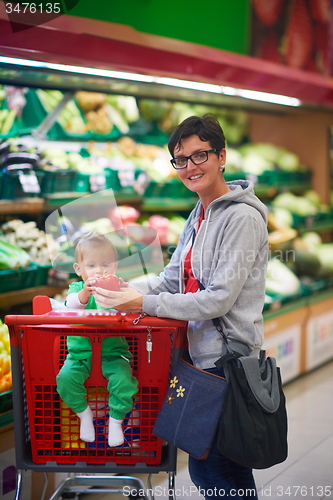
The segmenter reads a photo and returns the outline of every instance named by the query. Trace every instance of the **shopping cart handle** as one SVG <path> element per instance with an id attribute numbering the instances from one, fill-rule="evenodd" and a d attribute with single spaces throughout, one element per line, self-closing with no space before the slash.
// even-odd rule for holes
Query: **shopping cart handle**
<path id="1" fill-rule="evenodd" d="M 109 314 L 103 311 L 93 312 L 87 312 L 84 314 L 77 314 L 70 312 L 66 313 L 53 311 L 43 315 L 9 315 L 5 316 L 5 323 L 8 325 L 31 325 L 54 324 L 66 324 L 95 325 L 104 325 L 106 326 L 132 323 L 138 318 L 138 314 L 120 313 Z M 183 321 L 166 318 L 161 318 L 149 316 L 146 316 L 137 323 L 140 326 L 144 326 L 177 327 L 186 326 L 187 322 Z"/>

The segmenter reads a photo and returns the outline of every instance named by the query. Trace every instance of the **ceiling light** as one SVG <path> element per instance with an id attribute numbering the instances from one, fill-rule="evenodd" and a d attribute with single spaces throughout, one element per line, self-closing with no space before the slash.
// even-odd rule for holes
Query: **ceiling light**
<path id="1" fill-rule="evenodd" d="M 254 100 L 276 104 L 290 106 L 300 106 L 301 102 L 299 99 L 282 95 L 249 90 L 239 89 L 231 87 L 205 83 L 183 80 L 174 78 L 158 77 L 149 76 L 141 74 L 77 66 L 60 64 L 13 58 L 0 56 L 0 63 L 12 64 L 34 68 L 42 68 L 60 71 L 112 78 L 148 83 L 152 83 L 207 92 L 239 97 Z"/>

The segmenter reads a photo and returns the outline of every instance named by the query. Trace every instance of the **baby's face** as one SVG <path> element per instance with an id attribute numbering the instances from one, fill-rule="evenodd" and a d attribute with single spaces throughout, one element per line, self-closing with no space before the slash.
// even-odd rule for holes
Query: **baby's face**
<path id="1" fill-rule="evenodd" d="M 115 260 L 115 255 L 111 254 L 110 255 L 110 251 L 107 247 L 106 249 L 99 249 L 101 250 L 91 249 L 86 251 L 79 265 L 79 271 L 82 278 L 85 282 L 89 278 L 96 278 L 107 275 L 111 274 L 115 274 L 117 267 L 117 263 Z"/>

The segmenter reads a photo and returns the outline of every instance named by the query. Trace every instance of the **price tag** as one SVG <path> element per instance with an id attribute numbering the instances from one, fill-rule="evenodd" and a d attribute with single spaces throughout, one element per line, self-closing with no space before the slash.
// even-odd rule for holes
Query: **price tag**
<path id="1" fill-rule="evenodd" d="M 90 183 L 90 190 L 93 192 L 95 192 L 106 189 L 106 179 L 105 175 L 99 174 L 101 175 L 91 175 L 89 179 Z"/>
<path id="2" fill-rule="evenodd" d="M 40 193 L 41 191 L 39 183 L 36 175 L 34 171 L 31 171 L 31 173 L 25 175 L 23 172 L 19 174 L 19 180 L 22 187 L 23 192 L 28 193 Z"/>
<path id="3" fill-rule="evenodd" d="M 313 226 L 314 222 L 314 216 L 307 216 L 305 220 L 305 226 L 309 228 Z"/>
<path id="4" fill-rule="evenodd" d="M 149 177 L 145 172 L 141 172 L 136 180 L 135 184 L 134 185 L 134 189 L 139 195 L 143 195 L 146 189 L 150 182 L 150 178 Z"/>
<path id="5" fill-rule="evenodd" d="M 122 187 L 126 187 L 130 186 L 133 187 L 135 182 L 134 170 L 122 170 L 122 171 L 118 171 L 118 178 Z"/>

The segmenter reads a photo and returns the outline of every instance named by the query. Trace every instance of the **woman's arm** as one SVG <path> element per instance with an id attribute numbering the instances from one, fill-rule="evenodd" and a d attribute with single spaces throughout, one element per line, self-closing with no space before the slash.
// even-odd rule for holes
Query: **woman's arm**
<path id="1" fill-rule="evenodd" d="M 261 253 L 259 252 L 264 240 L 262 231 L 267 231 L 265 227 L 259 228 L 256 220 L 251 216 L 234 217 L 225 229 L 221 243 L 221 247 L 216 249 L 204 276 L 203 284 L 206 289 L 195 293 L 177 294 L 162 293 L 157 296 L 143 296 L 143 310 L 147 315 L 183 320 L 201 321 L 223 316 L 227 314 L 240 295 L 248 279 L 247 288 L 252 287 L 252 295 L 262 294 L 264 290 L 268 247 L 267 238 Z M 254 265 L 256 269 L 252 272 Z"/>
<path id="2" fill-rule="evenodd" d="M 163 271 L 159 275 L 149 280 L 132 283 L 129 283 L 131 287 L 137 290 L 144 295 L 157 295 L 162 292 L 176 293 L 180 291 L 179 285 L 180 281 L 181 260 L 181 256 L 184 247 L 189 237 L 189 232 L 189 218 L 180 237 L 176 248 L 171 258 L 169 263 L 165 266 Z"/>
<path id="3" fill-rule="evenodd" d="M 234 217 L 225 230 L 220 249 L 217 249 L 218 255 L 213 270 L 211 261 L 209 272 L 211 276 L 210 283 L 207 276 L 204 284 L 206 289 L 198 292 L 185 294 L 176 292 L 161 291 L 158 295 L 150 294 L 142 295 L 136 290 L 132 289 L 122 292 L 106 292 L 98 289 L 97 302 L 106 307 L 113 307 L 121 311 L 134 312 L 144 312 L 151 316 L 166 317 L 175 319 L 200 321 L 226 315 L 240 294 L 251 272 L 263 240 L 260 229 L 252 216 L 243 216 Z M 260 294 L 264 287 L 267 255 L 267 245 L 266 245 L 254 275 L 258 275 L 258 280 L 250 285 L 259 289 Z M 107 297 L 103 299 L 101 292 Z M 256 288 L 252 293 L 256 293 Z"/>
<path id="4" fill-rule="evenodd" d="M 94 296 L 97 303 L 101 306 L 109 308 L 114 308 L 122 312 L 142 312 L 144 296 L 158 295 L 163 292 L 172 295 L 180 291 L 179 286 L 180 277 L 181 255 L 183 250 L 184 244 L 188 237 L 188 221 L 179 240 L 177 247 L 164 271 L 158 276 L 146 281 L 130 284 L 130 286 L 122 287 L 120 292 L 111 292 L 97 287 L 94 291 Z"/>

